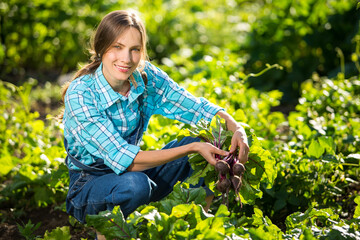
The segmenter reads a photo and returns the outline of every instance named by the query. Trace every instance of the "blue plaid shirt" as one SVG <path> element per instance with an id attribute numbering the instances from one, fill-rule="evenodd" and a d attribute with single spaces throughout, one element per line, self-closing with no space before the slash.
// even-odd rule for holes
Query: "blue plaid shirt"
<path id="1" fill-rule="evenodd" d="M 169 78 L 167 74 L 147 61 L 144 70 L 147 74 L 148 80 L 146 88 L 139 71 L 135 71 L 133 75 L 138 86 L 135 88 L 131 82 L 130 94 L 126 97 L 114 91 L 104 77 L 101 64 L 94 74 L 82 76 L 72 81 L 65 95 L 65 111 L 63 120 L 64 126 L 64 135 L 68 143 L 68 149 L 69 153 L 86 165 L 90 165 L 100 159 L 117 174 L 125 172 L 139 151 L 141 147 L 127 143 L 124 139 L 130 136 L 140 123 L 139 96 L 143 94 L 143 104 L 142 108 L 144 125 L 142 132 L 146 130 L 150 117 L 155 114 L 160 114 L 171 119 L 175 119 L 188 124 L 195 124 L 202 118 L 210 121 L 217 112 L 222 109 L 203 98 L 196 98 Z M 69 169 L 79 169 L 69 161 Z"/>

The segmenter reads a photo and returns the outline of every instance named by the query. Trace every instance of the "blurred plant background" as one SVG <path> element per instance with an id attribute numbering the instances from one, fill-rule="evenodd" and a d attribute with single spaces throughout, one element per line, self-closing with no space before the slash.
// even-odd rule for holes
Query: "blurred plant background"
<path id="1" fill-rule="evenodd" d="M 246 123 L 276 160 L 278 175 L 272 189 L 264 190 L 263 198 L 258 200 L 255 207 L 247 206 L 237 212 L 262 219 L 259 209 L 281 229 L 283 239 L 296 233 L 309 234 L 305 229 L 316 221 L 293 223 L 297 211 L 306 212 L 307 216 L 322 218 L 323 212 L 311 208 L 331 208 L 331 219 L 338 217 L 349 220 L 359 216 L 360 209 L 354 210 L 360 200 L 355 197 L 359 195 L 360 125 L 360 77 L 360 13 L 358 0 L 197 0 L 133 0 L 8 0 L 0 2 L 0 209 L 0 232 L 9 235 L 14 224 L 21 224 L 13 231 L 11 236 L 35 238 L 37 234 L 50 239 L 57 234 L 67 240 L 68 236 L 94 237 L 85 233 L 86 229 L 64 213 L 64 200 L 66 195 L 68 179 L 62 140 L 62 126 L 54 119 L 61 107 L 60 89 L 63 83 L 71 79 L 73 73 L 88 61 L 89 41 L 93 31 L 103 16 L 112 10 L 123 9 L 134 9 L 140 12 L 149 36 L 148 51 L 151 61 L 164 70 L 177 82 L 198 97 L 203 96 L 226 109 L 239 121 Z M 157 149 L 176 137 L 183 124 L 160 117 L 154 117 L 142 144 L 142 149 Z M 339 221 L 339 226 L 359 232 L 352 224 Z M 268 221 L 251 225 L 259 231 L 260 227 L 272 223 Z M 35 214 L 45 210 L 47 219 Z M 243 220 L 237 227 L 250 222 L 236 215 Z M 69 228 L 59 228 L 64 221 Z M 65 220 L 49 221 L 48 217 Z M 292 220 L 284 221 L 289 216 L 293 216 Z M 295 230 L 301 224 L 302 231 Z M 328 222 L 320 226 L 329 227 Z M 41 226 L 32 223 L 42 222 Z M 260 231 L 271 232 L 265 228 Z"/>
<path id="2" fill-rule="evenodd" d="M 351 56 L 355 51 L 357 36 L 359 32 L 359 14 L 356 0 L 315 0 L 297 1 L 289 0 L 243 1 L 239 0 L 189 1 L 170 0 L 166 1 L 117 1 L 97 0 L 89 1 L 77 0 L 73 1 L 47 0 L 9 0 L 0 4 L 0 67 L 0 78 L 6 81 L 21 83 L 32 77 L 42 82 L 48 81 L 54 83 L 58 76 L 76 70 L 79 64 L 88 60 L 87 48 L 92 31 L 105 14 L 116 9 L 135 9 L 141 12 L 146 25 L 149 37 L 149 57 L 157 63 L 179 68 L 189 61 L 195 63 L 208 55 L 223 62 L 233 61 L 239 65 L 237 71 L 247 73 L 258 72 L 264 68 L 266 64 L 279 64 L 284 67 L 284 71 L 270 71 L 259 78 L 249 79 L 251 85 L 263 91 L 278 89 L 284 92 L 283 102 L 295 102 L 299 96 L 300 84 L 315 73 L 321 76 L 335 77 L 344 66 L 346 76 L 352 76 L 357 70 Z M 343 61 L 343 67 L 340 63 L 340 57 Z M 336 50 L 341 51 L 341 57 Z"/>

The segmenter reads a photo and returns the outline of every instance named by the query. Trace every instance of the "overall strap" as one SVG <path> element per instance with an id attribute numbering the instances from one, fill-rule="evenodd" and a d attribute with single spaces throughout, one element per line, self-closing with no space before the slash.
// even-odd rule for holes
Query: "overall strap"
<path id="1" fill-rule="evenodd" d="M 64 146 L 66 150 L 67 154 L 67 156 L 65 160 L 65 162 L 68 166 L 68 159 L 70 159 L 73 164 L 77 167 L 83 170 L 83 171 L 90 172 L 102 172 L 102 173 L 111 171 L 111 169 L 109 168 L 99 168 L 91 166 L 84 164 L 77 159 L 71 154 L 69 152 L 67 146 L 68 145 L 67 142 L 66 138 L 64 138 Z"/>

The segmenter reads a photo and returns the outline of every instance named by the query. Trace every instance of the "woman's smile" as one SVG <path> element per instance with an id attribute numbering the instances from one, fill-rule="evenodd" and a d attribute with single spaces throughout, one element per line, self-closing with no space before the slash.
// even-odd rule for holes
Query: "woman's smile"
<path id="1" fill-rule="evenodd" d="M 125 73 L 129 71 L 130 69 L 131 71 L 131 67 L 116 65 L 115 63 L 115 67 L 121 72 L 124 72 Z"/>
<path id="2" fill-rule="evenodd" d="M 106 79 L 114 90 L 118 92 L 124 91 L 123 86 L 129 87 L 126 83 L 131 75 L 137 68 L 141 59 L 141 37 L 140 33 L 137 29 L 130 27 L 118 37 L 105 53 L 102 58 L 103 68 L 103 73 Z"/>

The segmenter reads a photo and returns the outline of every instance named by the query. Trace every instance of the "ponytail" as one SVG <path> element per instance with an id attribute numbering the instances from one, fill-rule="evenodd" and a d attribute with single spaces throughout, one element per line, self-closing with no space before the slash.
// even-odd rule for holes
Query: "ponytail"
<path id="1" fill-rule="evenodd" d="M 76 72 L 71 81 L 66 82 L 62 87 L 61 91 L 62 103 L 63 105 L 65 102 L 65 96 L 71 82 L 75 79 L 82 76 L 90 74 L 93 74 L 100 65 L 101 63 L 101 58 L 97 56 L 96 57 L 92 56 L 92 58 L 91 56 L 92 62 L 88 64 Z M 60 114 L 56 117 L 58 121 L 62 121 L 64 114 L 64 106 L 61 110 Z"/>

